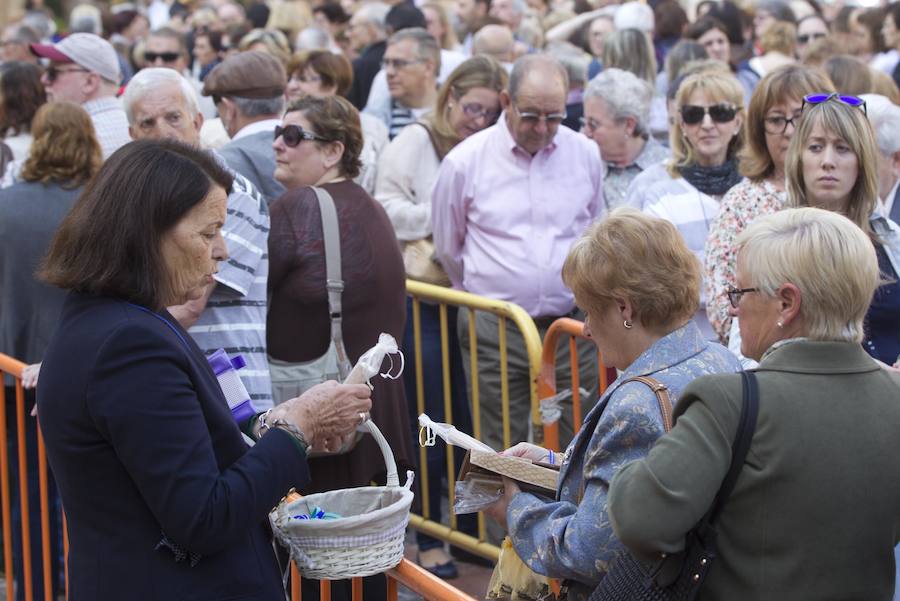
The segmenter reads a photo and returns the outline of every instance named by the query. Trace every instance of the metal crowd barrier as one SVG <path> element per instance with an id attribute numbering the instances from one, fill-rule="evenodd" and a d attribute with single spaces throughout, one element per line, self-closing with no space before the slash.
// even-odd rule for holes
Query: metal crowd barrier
<path id="1" fill-rule="evenodd" d="M 477 341 L 475 325 L 475 311 L 489 312 L 499 317 L 499 332 L 503 440 L 506 448 L 511 445 L 510 432 L 506 337 L 508 321 L 512 322 L 523 335 L 529 360 L 531 414 L 534 432 L 539 435 L 541 423 L 538 401 L 537 378 L 541 361 L 541 343 L 538 331 L 531 317 L 518 305 L 407 279 L 407 294 L 412 298 L 414 342 L 416 361 L 416 397 L 417 415 L 425 412 L 421 355 L 421 337 L 420 308 L 423 301 L 438 304 L 439 308 L 442 355 L 443 392 L 445 422 L 452 423 L 452 397 L 448 345 L 448 328 L 457 326 L 447 322 L 447 306 L 454 306 L 469 312 L 468 320 L 471 382 L 471 405 L 474 437 L 480 438 L 481 430 L 478 379 Z M 498 546 L 483 542 L 486 538 L 484 519 L 479 513 L 479 539 L 474 538 L 457 530 L 456 516 L 450 511 L 448 526 L 429 519 L 428 477 L 426 449 L 420 448 L 420 475 L 423 516 L 411 516 L 410 524 L 420 531 L 496 562 L 499 552 Z M 446 462 L 448 482 L 453 483 L 456 478 L 453 447 L 448 446 Z M 454 505 L 452 484 L 449 488 L 449 505 Z"/>
<path id="2" fill-rule="evenodd" d="M 571 382 L 574 430 L 577 434 L 582 422 L 578 357 L 576 345 L 576 338 L 586 339 L 583 333 L 583 322 L 568 318 L 560 318 L 552 323 L 544 338 L 539 378 L 537 382 L 538 398 L 542 400 L 552 397 L 557 393 L 556 377 L 557 347 L 562 336 L 569 336 L 569 358 L 571 369 Z M 544 425 L 544 447 L 560 452 L 559 431 L 559 421 Z M 615 369 L 606 367 L 599 352 L 598 354 L 599 398 L 616 376 Z"/>
<path id="3" fill-rule="evenodd" d="M 21 513 L 23 594 L 25 601 L 40 601 L 34 598 L 34 578 L 43 578 L 44 601 L 54 601 L 51 587 L 52 577 L 50 555 L 50 540 L 47 460 L 43 440 L 38 429 L 38 445 L 40 504 L 40 516 L 29 515 L 25 432 L 26 420 L 35 419 L 26 414 L 24 390 L 20 379 L 26 364 L 0 353 L 0 378 L 7 375 L 15 379 L 15 417 L 17 436 L 16 462 L 19 468 L 18 484 Z M 415 564 L 404 559 L 400 564 L 386 573 L 388 601 L 396 601 L 400 584 L 427 600 L 440 601 L 476 601 L 472 597 L 441 580 Z M 5 582 L 7 599 L 14 599 L 13 541 L 11 523 L 10 457 L 8 451 L 5 387 L 0 387 L 0 403 L 4 407 L 0 414 L 0 508 L 3 548 L 3 578 Z M 31 563 L 31 526 L 34 520 L 40 520 L 42 535 L 42 573 L 37 575 Z M 301 601 L 300 578 L 296 568 L 292 565 L 292 601 Z M 362 579 L 353 579 L 352 601 L 362 601 Z M 331 597 L 330 582 L 322 581 L 319 601 L 329 601 Z M 65 521 L 63 516 L 63 550 L 67 559 L 68 549 Z M 68 570 L 66 569 L 65 591 L 68 589 Z"/>

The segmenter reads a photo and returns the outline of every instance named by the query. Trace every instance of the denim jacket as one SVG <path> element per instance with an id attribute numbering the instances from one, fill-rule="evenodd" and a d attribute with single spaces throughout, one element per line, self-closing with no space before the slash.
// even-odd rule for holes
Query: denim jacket
<path id="1" fill-rule="evenodd" d="M 598 403 L 585 418 L 581 429 L 567 449 L 561 468 L 556 501 L 528 493 L 516 494 L 507 510 L 508 533 L 518 554 L 534 571 L 555 578 L 570 579 L 569 600 L 586 599 L 605 574 L 608 565 L 623 548 L 613 532 L 606 510 L 606 497 L 612 476 L 625 464 L 644 457 L 654 443 L 665 431 L 656 396 L 648 386 L 639 382 L 622 383 L 631 377 L 643 375 L 653 377 L 667 386 L 673 403 L 688 383 L 701 375 L 740 371 L 740 364 L 736 357 L 719 344 L 706 341 L 693 321 L 688 323 L 654 343 L 611 384 Z"/>

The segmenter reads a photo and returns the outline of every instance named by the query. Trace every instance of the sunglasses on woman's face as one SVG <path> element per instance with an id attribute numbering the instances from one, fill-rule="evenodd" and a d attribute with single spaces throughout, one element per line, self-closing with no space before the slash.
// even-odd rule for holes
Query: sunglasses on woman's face
<path id="1" fill-rule="evenodd" d="M 821 104 L 831 100 L 835 100 L 841 103 L 852 107 L 861 108 L 867 116 L 866 101 L 856 96 L 833 93 L 822 93 L 818 94 L 811 94 L 804 97 L 801 106 L 801 113 L 807 104 L 812 105 Z"/>
<path id="2" fill-rule="evenodd" d="M 296 147 L 304 140 L 328 142 L 328 140 L 311 132 L 306 131 L 302 127 L 295 125 L 287 125 L 285 126 L 276 126 L 274 132 L 274 139 L 282 138 L 285 145 L 289 147 Z"/>
<path id="3" fill-rule="evenodd" d="M 707 113 L 714 123 L 727 123 L 734 120 L 739 109 L 728 105 L 718 104 L 709 107 L 694 105 L 686 105 L 681 108 L 681 116 L 684 123 L 691 125 L 695 125 L 702 122 Z"/>

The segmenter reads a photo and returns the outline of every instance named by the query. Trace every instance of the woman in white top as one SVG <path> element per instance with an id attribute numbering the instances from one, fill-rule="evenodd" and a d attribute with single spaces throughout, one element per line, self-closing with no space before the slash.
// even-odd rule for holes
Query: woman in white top
<path id="1" fill-rule="evenodd" d="M 379 160 L 375 197 L 385 208 L 404 251 L 407 276 L 439 284 L 450 285 L 443 271 L 433 259 L 431 204 L 431 192 L 442 158 L 456 145 L 469 136 L 492 125 L 500 115 L 499 93 L 507 86 L 507 71 L 493 58 L 478 56 L 465 61 L 454 70 L 440 88 L 434 109 L 420 121 L 406 127 L 387 146 Z M 436 421 L 445 421 L 440 319 L 439 307 L 420 302 L 418 316 L 421 348 L 422 398 L 419 402 L 416 369 L 407 362 L 404 377 L 410 407 L 426 413 Z M 470 419 L 465 380 L 455 326 L 448 327 L 447 345 L 449 356 L 452 421 L 457 428 L 471 433 Z M 452 578 L 458 575 L 455 565 L 445 552 L 440 540 L 418 533 L 419 564 L 441 578 Z M 441 482 L 447 466 L 444 446 L 429 447 L 427 454 L 429 504 L 426 515 L 432 520 L 441 521 Z M 403 348 L 414 348 L 414 313 L 408 300 L 406 329 Z M 470 534 L 476 534 L 477 530 L 474 514 L 458 517 L 458 528 Z M 456 324 L 456 308 L 447 307 L 447 323 Z M 455 458 L 461 461 L 462 453 L 455 453 Z"/>
<path id="2" fill-rule="evenodd" d="M 743 110 L 741 106 L 744 90 L 733 75 L 718 70 L 690 75 L 681 84 L 675 98 L 677 115 L 670 133 L 671 159 L 644 171 L 632 182 L 627 193 L 628 203 L 648 213 L 671 221 L 683 235 L 688 246 L 703 264 L 705 243 L 711 223 L 719 212 L 719 202 L 726 192 L 741 180 L 735 157 L 742 143 Z M 708 339 L 717 338 L 706 316 L 704 295 L 701 289 L 701 306 L 694 320 Z"/>

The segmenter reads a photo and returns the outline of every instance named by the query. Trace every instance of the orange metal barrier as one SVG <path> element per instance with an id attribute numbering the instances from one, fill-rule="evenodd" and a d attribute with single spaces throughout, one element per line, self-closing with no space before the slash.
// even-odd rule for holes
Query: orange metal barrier
<path id="1" fill-rule="evenodd" d="M 583 333 L 583 322 L 568 318 L 561 318 L 552 323 L 543 340 L 541 365 L 537 383 L 539 401 L 557 395 L 556 374 L 556 357 L 559 340 L 564 336 L 569 336 L 569 354 L 571 369 L 571 381 L 574 431 L 578 432 L 582 421 L 579 370 L 576 338 L 586 338 Z M 559 431 L 559 421 L 544 425 L 544 447 L 560 452 Z M 617 377 L 614 369 L 606 367 L 598 352 L 599 395 L 603 393 L 611 382 Z"/>

